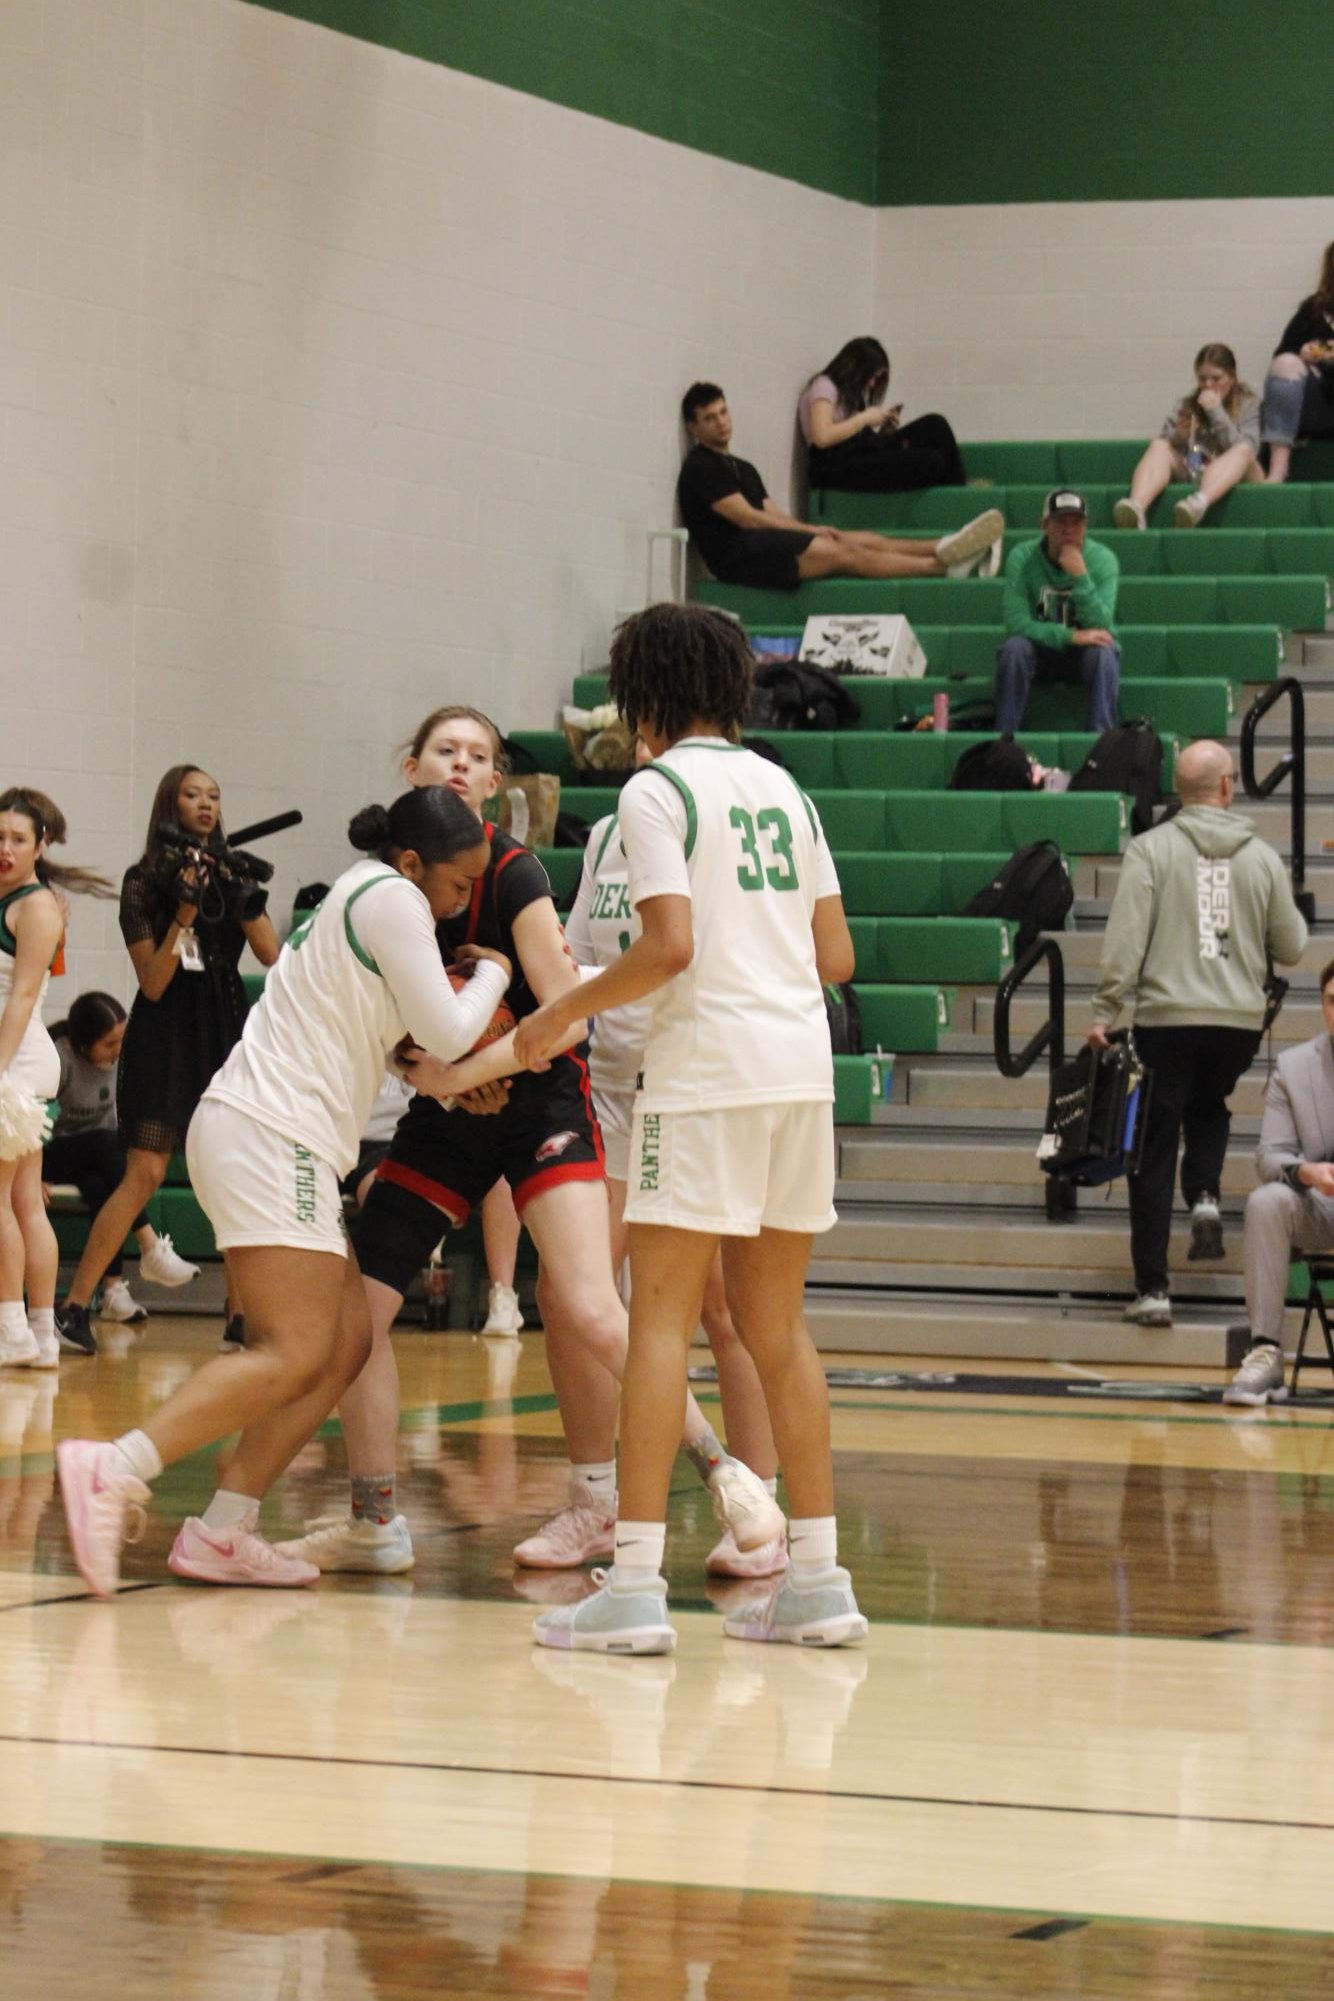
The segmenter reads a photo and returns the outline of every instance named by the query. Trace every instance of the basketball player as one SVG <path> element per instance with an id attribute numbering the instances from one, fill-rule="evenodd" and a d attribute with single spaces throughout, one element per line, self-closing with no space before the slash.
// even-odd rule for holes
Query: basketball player
<path id="1" fill-rule="evenodd" d="M 620 1505 L 612 1572 L 595 1596 L 543 1613 L 533 1629 L 540 1644 L 626 1654 L 673 1650 L 662 1567 L 674 1426 L 707 1275 L 720 1240 L 738 1330 L 759 1368 L 792 1508 L 789 1569 L 764 1606 L 723 1621 L 732 1638 L 834 1646 L 863 1639 L 868 1629 L 838 1558 L 826 1383 L 802 1313 L 812 1236 L 834 1224 L 833 1069 L 821 982 L 851 977 L 854 956 L 833 865 L 814 808 L 786 773 L 735 743 L 750 698 L 751 660 L 743 632 L 708 607 L 659 604 L 624 623 L 612 644 L 611 697 L 656 760 L 631 778 L 620 797 L 619 822 L 641 934 L 606 972 L 518 1023 L 517 1056 L 539 1068 L 576 1020 L 655 996 L 641 1088 L 634 1107 L 627 1206 L 632 1281 L 630 1354 L 623 1382 Z"/>
<path id="2" fill-rule="evenodd" d="M 96 1596 L 114 1596 L 127 1517 L 165 1466 L 235 1432 L 242 1435 L 220 1488 L 202 1517 L 185 1521 L 168 1560 L 177 1575 L 217 1583 L 282 1586 L 314 1582 L 318 1568 L 280 1554 L 257 1533 L 258 1506 L 269 1485 L 331 1409 L 370 1351 L 370 1332 L 361 1275 L 344 1239 L 339 1180 L 351 1167 L 388 1056 L 407 1035 L 440 1055 L 467 1050 L 495 1013 L 512 969 L 503 954 L 473 945 L 457 955 L 477 962 L 472 978 L 457 996 L 442 966 L 434 925 L 465 906 L 490 859 L 475 817 L 454 794 L 436 786 L 404 794 L 391 808 L 367 807 L 348 827 L 352 845 L 377 857 L 344 871 L 318 909 L 289 938 L 239 1041 L 206 1090 L 187 1132 L 191 1184 L 213 1225 L 234 1296 L 246 1302 L 246 1348 L 208 1362 L 139 1428 L 108 1444 L 76 1439 L 60 1444 L 56 1460 L 78 1569 Z"/>
<path id="3" fill-rule="evenodd" d="M 602 1140 L 592 1108 L 585 1049 L 572 1045 L 539 1076 L 520 1075 L 503 1111 L 481 1118 L 420 1091 L 401 1123 L 361 1213 L 357 1248 L 370 1306 L 374 1343 L 366 1367 L 339 1402 L 352 1486 L 350 1513 L 313 1522 L 306 1536 L 281 1545 L 283 1553 L 328 1570 L 405 1571 L 414 1563 L 409 1527 L 396 1506 L 396 1459 L 400 1398 L 390 1332 L 408 1288 L 449 1224 L 458 1227 L 502 1176 L 539 1251 L 550 1327 L 549 1358 L 572 1460 L 568 1506 L 515 1550 L 518 1561 L 561 1568 L 610 1553 L 616 1512 L 615 1385 L 624 1369 L 628 1327 L 611 1269 Z M 476 943 L 501 951 L 514 965 L 507 1003 L 519 1020 L 545 1002 L 580 990 L 541 862 L 505 831 L 483 823 L 489 858 L 463 913 L 440 930 L 442 949 Z M 502 782 L 502 752 L 497 726 L 477 709 L 451 705 L 425 718 L 406 747 L 403 772 L 413 785 L 445 785 L 477 815 Z M 725 1452 L 683 1383 L 677 1415 L 685 1408 L 685 1448 L 741 1548 L 761 1547 L 783 1533 L 783 1515 L 756 1475 Z M 570 1015 L 562 1048 L 580 1018 Z"/>
<path id="4" fill-rule="evenodd" d="M 653 1006 L 651 998 L 599 1017 L 589 1051 L 589 1074 L 605 1151 L 613 1269 L 619 1276 L 627 1260 L 628 1238 L 624 1217 L 630 1138 L 636 1086 Z M 755 1363 L 737 1337 L 728 1309 L 720 1256 L 714 1256 L 700 1316 L 716 1360 L 729 1449 L 761 1478 L 771 1495 L 776 1493 L 777 1455 Z M 614 813 L 595 823 L 588 838 L 579 888 L 564 932 L 577 965 L 595 972 L 613 964 L 639 933 L 639 921 L 629 901 L 625 853 Z M 571 1376 L 578 1366 L 569 1337 L 556 1343 L 557 1368 L 552 1372 L 563 1414 L 567 1403 L 587 1427 L 603 1411 L 607 1454 L 611 1458 L 619 1397 L 614 1391 L 608 1409 L 603 1384 Z M 757 1549 L 741 1551 L 727 1529 L 705 1561 L 709 1574 L 753 1578 L 783 1571 L 787 1544 L 781 1534 Z M 451 1066 L 439 1066 L 429 1088 L 444 1096 L 514 1072 L 513 1036 Z M 544 1568 L 563 1568 L 586 1560 L 584 1537 L 572 1532 L 566 1556 L 561 1534 L 549 1526 L 544 1537 L 532 1539 Z M 548 1333 L 564 1333 L 558 1305 L 540 1281 L 539 1296 Z M 642 740 L 636 740 L 636 763 L 649 761 Z M 517 1560 L 532 1561 L 521 1544 Z M 593 1553 L 610 1554 L 609 1541 Z"/>

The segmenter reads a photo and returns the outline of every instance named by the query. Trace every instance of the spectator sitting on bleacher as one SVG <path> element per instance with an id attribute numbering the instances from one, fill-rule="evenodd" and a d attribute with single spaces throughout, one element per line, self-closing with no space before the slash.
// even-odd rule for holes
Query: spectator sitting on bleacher
<path id="1" fill-rule="evenodd" d="M 1195 492 L 1178 502 L 1173 513 L 1176 527 L 1197 526 L 1210 506 L 1243 480 L 1259 482 L 1260 401 L 1249 385 L 1239 380 L 1234 352 L 1221 342 L 1201 347 L 1194 361 L 1197 390 L 1174 405 L 1135 468 L 1129 496 L 1116 502 L 1113 517 L 1118 528 L 1145 530 L 1149 508 L 1172 480 L 1197 482 Z"/>
<path id="2" fill-rule="evenodd" d="M 118 1138 L 115 1095 L 117 1066 L 126 1023 L 126 1011 L 112 995 L 88 991 L 72 1002 L 68 1018 L 50 1030 L 60 1062 L 59 1111 L 51 1139 L 43 1150 L 42 1185 L 48 1201 L 53 1185 L 73 1183 L 93 1219 L 123 1178 L 125 1162 Z M 178 1256 L 168 1235 L 159 1236 L 142 1208 L 130 1224 L 140 1248 L 140 1276 L 165 1288 L 183 1286 L 199 1275 L 199 1267 Z M 146 1309 L 133 1297 L 124 1278 L 122 1254 L 118 1248 L 103 1277 L 101 1317 L 124 1322 L 146 1319 Z"/>
<path id="3" fill-rule="evenodd" d="M 997 730 L 1006 735 L 1021 730 L 1034 677 L 1049 680 L 1081 679 L 1088 692 L 1087 728 L 1099 734 L 1117 726 L 1121 654 L 1113 629 L 1119 580 L 1118 561 L 1107 547 L 1086 539 L 1088 512 L 1086 500 L 1077 492 L 1058 488 L 1046 495 L 1041 537 L 1015 546 L 1006 564 L 1002 615 L 1007 636 L 997 652 L 995 684 Z"/>
<path id="4" fill-rule="evenodd" d="M 902 405 L 883 407 L 890 379 L 890 361 L 882 344 L 872 336 L 859 336 L 846 343 L 824 369 L 808 381 L 798 404 L 798 421 L 808 449 L 808 475 L 811 488 L 887 493 L 966 484 L 965 469 L 953 429 L 944 417 L 934 412 L 901 424 Z"/>
<path id="5" fill-rule="evenodd" d="M 1334 245 L 1332 241 L 1324 251 L 1318 284 L 1314 294 L 1302 301 L 1285 329 L 1272 360 L 1264 386 L 1262 439 L 1269 449 L 1268 482 L 1281 484 L 1289 477 L 1292 449 L 1299 438 L 1334 436 Z"/>
<path id="6" fill-rule="evenodd" d="M 732 421 L 723 392 L 717 385 L 697 382 L 685 393 L 681 416 L 693 442 L 677 480 L 680 510 L 692 542 L 713 575 L 721 581 L 768 589 L 793 589 L 804 579 L 847 576 L 871 579 L 968 575 L 990 560 L 989 575 L 998 567 L 1004 520 L 997 510 L 988 510 L 958 530 L 932 542 L 806 524 L 777 508 L 754 465 L 731 454 Z"/>

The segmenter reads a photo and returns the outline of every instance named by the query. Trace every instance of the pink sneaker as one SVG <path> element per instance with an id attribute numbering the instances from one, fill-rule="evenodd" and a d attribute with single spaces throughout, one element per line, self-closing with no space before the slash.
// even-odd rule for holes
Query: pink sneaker
<path id="1" fill-rule="evenodd" d="M 739 1548 L 730 1530 L 726 1530 L 706 1560 L 706 1572 L 711 1575 L 740 1578 L 763 1577 L 781 1573 L 787 1568 L 788 1554 L 785 1534 L 756 1548 L 744 1552 Z"/>
<path id="2" fill-rule="evenodd" d="M 199 1518 L 186 1518 L 181 1527 L 167 1562 L 174 1574 L 207 1583 L 270 1587 L 297 1587 L 316 1583 L 321 1571 L 313 1564 L 281 1554 L 257 1532 L 258 1509 L 254 1509 L 241 1523 L 224 1531 L 209 1530 Z"/>
<path id="3" fill-rule="evenodd" d="M 514 1562 L 522 1567 L 542 1569 L 572 1569 L 594 1560 L 613 1556 L 616 1518 L 615 1496 L 609 1505 L 597 1499 L 583 1486 L 572 1484 L 570 1503 L 532 1536 L 521 1542 L 513 1551 Z"/>
<path id="4" fill-rule="evenodd" d="M 67 1440 L 56 1446 L 56 1460 L 71 1545 L 78 1570 L 94 1595 L 108 1600 L 116 1595 L 119 1582 L 119 1559 L 131 1513 L 137 1511 L 142 1526 L 142 1508 L 149 1498 L 149 1487 L 124 1468 L 122 1459 L 111 1444 L 88 1440 Z"/>

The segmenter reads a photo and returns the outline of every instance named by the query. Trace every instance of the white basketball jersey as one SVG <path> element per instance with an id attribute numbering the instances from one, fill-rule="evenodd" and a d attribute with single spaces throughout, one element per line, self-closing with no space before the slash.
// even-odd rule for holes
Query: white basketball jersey
<path id="1" fill-rule="evenodd" d="M 684 739 L 629 780 L 622 794 L 619 818 L 634 905 L 660 894 L 688 894 L 692 902 L 693 963 L 655 993 L 639 1103 L 646 1111 L 833 1099 L 833 1073 L 829 1029 L 811 927 L 815 901 L 840 894 L 837 876 L 815 809 L 788 773 L 754 753 L 712 737 Z"/>
<path id="2" fill-rule="evenodd" d="M 203 1095 L 241 1109 L 256 1121 L 307 1147 L 343 1176 L 356 1164 L 362 1132 L 384 1076 L 386 1058 L 407 1032 L 395 994 L 355 932 L 357 905 L 368 889 L 401 902 L 403 929 L 421 933 L 423 972 L 442 984 L 446 980 L 427 899 L 418 887 L 380 861 L 366 859 L 342 873 L 316 911 L 295 928 L 267 976 L 262 996 L 247 1016 L 243 1034 Z"/>
<path id="3" fill-rule="evenodd" d="M 641 932 L 640 921 L 630 902 L 627 863 L 616 814 L 596 822 L 588 838 L 579 890 L 566 927 L 567 940 L 577 964 L 602 969 L 614 964 Z M 596 1016 L 591 1025 L 589 1072 L 595 1094 L 619 1095 L 635 1090 L 653 1010 L 652 997 Z"/>

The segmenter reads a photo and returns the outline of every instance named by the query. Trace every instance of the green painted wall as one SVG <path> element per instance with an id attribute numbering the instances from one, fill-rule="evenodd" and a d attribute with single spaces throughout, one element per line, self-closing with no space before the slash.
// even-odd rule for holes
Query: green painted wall
<path id="1" fill-rule="evenodd" d="M 877 40 L 880 0 L 251 0 L 258 4 L 835 194 L 870 204 L 876 188 Z"/>
<path id="2" fill-rule="evenodd" d="M 1114 0 L 1099 10 L 1072 0 L 797 0 L 249 0 L 291 15 L 854 200 L 893 205 L 1331 194 L 1334 190 L 1334 7 L 1329 0 L 1228 0 L 1213 11 L 1190 0 Z"/>
<path id="3" fill-rule="evenodd" d="M 886 205 L 953 203 L 1327 195 L 1334 193 L 1334 8 L 1325 0 L 1294 10 L 1277 0 L 1227 0 L 1213 8 L 1184 0 L 1112 0 L 1102 8 L 1067 0 L 956 0 L 935 9 L 913 0 L 883 0 L 877 201 Z"/>

